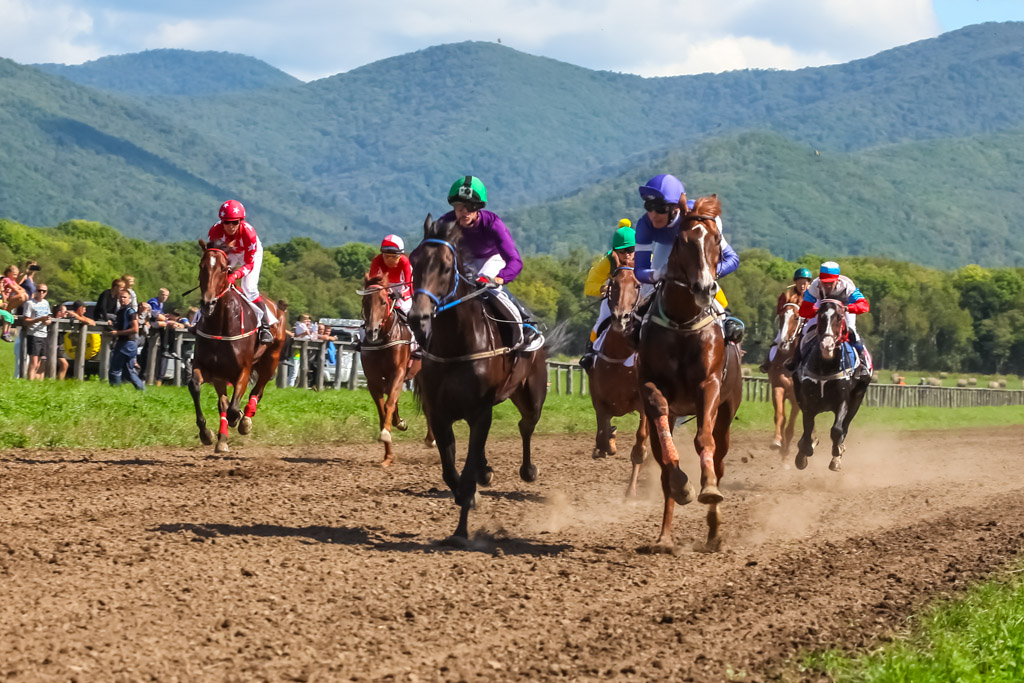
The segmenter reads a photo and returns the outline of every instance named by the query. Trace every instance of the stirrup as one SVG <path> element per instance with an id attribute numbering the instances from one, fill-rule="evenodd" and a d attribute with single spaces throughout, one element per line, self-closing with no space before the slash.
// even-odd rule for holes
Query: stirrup
<path id="1" fill-rule="evenodd" d="M 259 342 L 263 344 L 269 344 L 273 343 L 274 339 L 269 326 L 261 325 L 258 332 Z"/>
<path id="2" fill-rule="evenodd" d="M 595 354 L 591 352 L 583 355 L 578 361 L 578 365 L 586 371 L 590 372 L 593 368 L 595 361 Z"/>

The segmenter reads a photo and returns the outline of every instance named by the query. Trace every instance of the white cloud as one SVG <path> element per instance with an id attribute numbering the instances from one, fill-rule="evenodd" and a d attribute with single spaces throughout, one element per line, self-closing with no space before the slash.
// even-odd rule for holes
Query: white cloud
<path id="1" fill-rule="evenodd" d="M 103 47 L 100 43 L 92 40 L 93 21 L 88 13 L 73 6 L 73 3 L 50 5 L 42 5 L 25 0 L 0 0 L 0 45 L 4 56 L 26 63 L 45 62 L 76 63 L 105 55 Z"/>

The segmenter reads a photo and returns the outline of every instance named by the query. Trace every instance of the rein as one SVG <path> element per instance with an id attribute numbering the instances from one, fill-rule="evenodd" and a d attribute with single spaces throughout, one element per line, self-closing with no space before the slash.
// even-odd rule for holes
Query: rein
<path id="1" fill-rule="evenodd" d="M 387 304 L 387 314 L 381 327 L 383 328 L 389 321 L 394 320 L 388 333 L 389 337 L 396 330 L 401 330 L 401 321 L 398 317 L 396 312 L 397 308 L 397 302 L 389 296 Z M 404 339 L 400 338 L 376 344 L 370 344 L 364 343 L 360 346 L 360 350 L 371 351 L 379 351 L 399 345 L 412 345 L 412 339 Z M 366 290 L 358 290 L 356 291 L 364 296 L 383 290 L 398 287 L 404 287 L 407 283 L 399 283 L 395 285 L 386 286 L 380 285 L 375 285 Z"/>
<path id="2" fill-rule="evenodd" d="M 215 335 L 204 332 L 197 325 L 193 332 L 198 336 L 207 339 L 218 341 L 225 341 L 229 342 L 244 339 L 253 335 L 258 331 L 258 326 L 246 332 L 236 335 L 224 336 L 226 335 Z M 227 284 L 221 292 L 214 297 L 213 301 L 217 302 L 228 293 L 233 290 L 240 298 L 245 299 L 241 292 L 235 284 Z M 212 248 L 208 248 L 205 255 L 214 252 L 221 254 L 227 260 L 227 253 L 220 249 Z M 249 301 L 245 300 L 243 305 L 249 305 Z M 205 317 L 201 317 L 202 322 L 208 319 Z M 244 326 L 244 315 L 242 319 Z"/>

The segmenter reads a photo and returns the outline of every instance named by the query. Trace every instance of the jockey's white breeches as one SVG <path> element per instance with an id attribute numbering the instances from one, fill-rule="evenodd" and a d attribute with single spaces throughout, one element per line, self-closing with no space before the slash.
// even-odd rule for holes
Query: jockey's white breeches
<path id="1" fill-rule="evenodd" d="M 408 315 L 411 309 L 412 302 L 411 298 L 409 299 L 404 299 L 400 298 L 396 300 L 396 307 L 400 309 L 404 313 Z"/>
<path id="2" fill-rule="evenodd" d="M 477 259 L 472 261 L 468 261 L 466 264 L 471 273 L 476 277 L 483 275 L 493 280 L 499 274 L 506 264 L 505 260 L 500 255 L 496 254 L 486 259 Z"/>
<path id="3" fill-rule="evenodd" d="M 258 286 L 263 256 L 262 244 L 258 242 L 254 256 L 252 270 L 240 279 L 236 280 L 235 284 L 249 302 L 257 316 L 258 324 L 262 324 L 263 309 L 253 302 L 260 296 Z M 244 265 L 244 255 L 237 255 L 233 254 L 228 256 L 228 263 L 234 268 L 238 268 Z M 268 308 L 268 325 L 276 324 L 278 320 Z"/>

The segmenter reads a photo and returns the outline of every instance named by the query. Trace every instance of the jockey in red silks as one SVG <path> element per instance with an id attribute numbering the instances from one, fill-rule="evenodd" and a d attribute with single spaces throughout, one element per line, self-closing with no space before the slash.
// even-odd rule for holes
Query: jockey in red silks
<path id="1" fill-rule="evenodd" d="M 383 239 L 379 254 L 372 260 L 368 275 L 369 278 L 386 277 L 388 285 L 404 284 L 405 286 L 392 288 L 392 292 L 397 308 L 406 316 L 411 308 L 413 290 L 412 285 L 412 266 L 404 251 L 404 242 L 398 235 L 390 234 Z"/>
<path id="2" fill-rule="evenodd" d="M 220 221 L 210 228 L 208 238 L 210 242 L 219 241 L 227 245 L 226 253 L 229 265 L 233 268 L 226 279 L 229 286 L 233 284 L 238 288 L 255 311 L 259 324 L 259 342 L 266 344 L 273 342 L 270 326 L 279 322 L 268 309 L 258 290 L 258 283 L 263 257 L 263 248 L 254 228 L 245 219 L 245 211 L 243 205 L 235 200 L 229 200 L 220 206 L 219 215 Z"/>
<path id="3" fill-rule="evenodd" d="M 864 345 L 856 330 L 856 315 L 868 312 L 870 308 L 869 302 L 853 281 L 848 277 L 841 274 L 839 265 L 831 260 L 821 264 L 819 277 L 813 280 L 804 292 L 799 312 L 800 316 L 807 319 L 802 338 L 793 359 L 788 362 L 794 369 L 799 365 L 804 340 L 816 336 L 817 314 L 821 299 L 829 299 L 839 301 L 848 307 L 845 317 L 849 344 L 857 351 L 861 361 L 855 375 L 870 374 L 871 366 Z"/>

